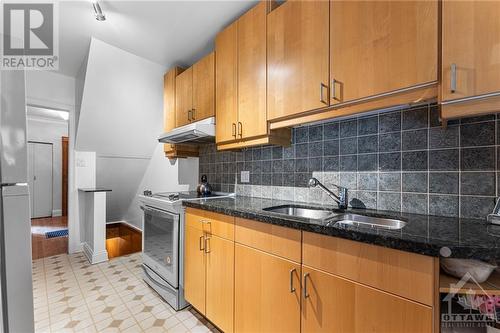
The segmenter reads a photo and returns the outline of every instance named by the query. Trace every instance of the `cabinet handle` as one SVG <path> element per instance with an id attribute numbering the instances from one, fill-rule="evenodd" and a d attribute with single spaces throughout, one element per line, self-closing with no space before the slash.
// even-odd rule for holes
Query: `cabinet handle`
<path id="1" fill-rule="evenodd" d="M 202 236 L 204 235 L 200 236 L 199 241 L 199 250 L 202 251 L 205 249 L 204 242 L 204 236 Z"/>
<path id="2" fill-rule="evenodd" d="M 188 110 L 188 121 L 191 121 L 191 110 Z"/>
<path id="3" fill-rule="evenodd" d="M 320 102 L 324 104 L 328 105 L 328 101 L 325 100 L 323 94 L 325 86 L 326 87 L 328 92 L 328 88 L 325 84 L 321 83 L 320 84 Z"/>
<path id="4" fill-rule="evenodd" d="M 451 75 L 450 82 L 450 87 L 451 93 L 455 93 L 456 91 L 457 85 L 456 78 L 457 72 L 456 74 L 457 67 L 455 63 L 452 63 L 451 66 L 450 77 Z"/>
<path id="5" fill-rule="evenodd" d="M 238 134 L 240 137 L 241 139 L 242 137 L 242 123 L 240 122 L 238 122 Z"/>
<path id="6" fill-rule="evenodd" d="M 190 120 L 195 120 L 195 113 L 196 109 L 193 108 L 191 111 L 191 117 L 192 119 Z"/>
<path id="7" fill-rule="evenodd" d="M 205 244 L 204 249 L 205 247 L 205 253 L 210 253 L 210 248 L 209 244 L 210 246 L 209 240 L 210 242 L 210 237 L 206 237 L 205 240 Z"/>
<path id="8" fill-rule="evenodd" d="M 341 101 L 340 99 L 336 97 L 336 84 L 339 82 L 335 79 L 332 79 L 331 86 L 332 84 L 331 91 L 332 99 L 336 101 Z"/>
<path id="9" fill-rule="evenodd" d="M 296 269 L 294 268 L 290 270 L 290 292 L 293 293 L 297 290 L 296 289 L 294 286 L 293 281 L 294 272 L 296 272 Z"/>
<path id="10" fill-rule="evenodd" d="M 303 293 L 304 299 L 309 297 L 309 295 L 307 291 L 307 278 L 309 277 L 309 273 L 305 273 L 303 277 L 304 279 L 304 286 Z"/>
<path id="11" fill-rule="evenodd" d="M 237 134 L 236 131 L 236 123 L 232 123 L 232 137 L 233 135 L 236 139 Z"/>

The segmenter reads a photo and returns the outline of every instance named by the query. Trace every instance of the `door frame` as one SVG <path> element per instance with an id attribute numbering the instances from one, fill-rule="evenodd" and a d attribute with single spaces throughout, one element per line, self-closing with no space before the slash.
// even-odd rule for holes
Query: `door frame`
<path id="1" fill-rule="evenodd" d="M 62 216 L 68 216 L 68 196 L 69 166 L 68 162 L 69 156 L 69 137 L 64 135 L 61 139 L 62 168 L 61 173 L 62 178 L 61 183 L 62 188 L 61 190 L 62 196 L 61 200 L 62 208 L 61 206 L 62 212 Z"/>
<path id="2" fill-rule="evenodd" d="M 56 101 L 43 99 L 33 98 L 28 95 L 27 98 L 27 106 L 39 107 L 44 108 L 61 111 L 65 111 L 69 113 L 68 126 L 69 148 L 68 146 L 68 225 L 68 253 L 76 253 L 82 251 L 82 247 L 80 231 L 80 225 L 78 201 L 78 190 L 75 183 L 75 155 L 76 125 L 76 117 L 75 113 L 76 107 L 75 105 L 62 103 Z"/>

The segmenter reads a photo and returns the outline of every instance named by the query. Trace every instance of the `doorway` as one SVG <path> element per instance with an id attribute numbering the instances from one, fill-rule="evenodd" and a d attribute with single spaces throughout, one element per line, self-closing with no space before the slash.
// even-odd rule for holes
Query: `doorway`
<path id="1" fill-rule="evenodd" d="M 28 163 L 31 217 L 32 253 L 32 259 L 38 259 L 68 252 L 68 203 L 68 155 L 69 113 L 65 111 L 36 107 L 27 105 L 27 114 L 28 156 Z"/>

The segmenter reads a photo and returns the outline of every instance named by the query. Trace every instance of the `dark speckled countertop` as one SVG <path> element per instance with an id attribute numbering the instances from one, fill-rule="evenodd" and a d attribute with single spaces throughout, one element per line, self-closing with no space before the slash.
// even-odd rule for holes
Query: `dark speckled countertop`
<path id="1" fill-rule="evenodd" d="M 340 219 L 340 215 L 327 220 L 316 220 L 290 216 L 266 211 L 262 208 L 280 205 L 291 204 L 332 209 L 332 205 L 325 206 L 287 201 L 237 196 L 228 198 L 206 199 L 199 201 L 183 201 L 184 206 L 203 209 L 228 215 L 245 218 L 306 231 L 318 233 L 387 247 L 432 256 L 438 256 L 442 253 L 448 252 L 450 257 L 478 259 L 485 261 L 496 261 L 500 256 L 500 226 L 489 225 L 485 220 L 453 218 L 447 217 L 422 215 L 384 211 L 356 209 L 351 209 L 347 211 L 367 215 L 394 218 L 406 221 L 406 226 L 400 230 L 391 230 L 376 228 L 349 226 L 334 224 Z M 451 250 L 440 252 L 443 247 Z"/>

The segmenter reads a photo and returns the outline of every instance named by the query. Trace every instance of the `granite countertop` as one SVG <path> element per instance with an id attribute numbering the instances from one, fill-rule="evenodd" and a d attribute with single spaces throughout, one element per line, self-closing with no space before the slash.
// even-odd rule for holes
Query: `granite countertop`
<path id="1" fill-rule="evenodd" d="M 346 211 L 360 214 L 400 219 L 406 221 L 406 226 L 400 230 L 390 230 L 366 227 L 349 226 L 334 224 L 340 219 L 340 215 L 327 220 L 316 220 L 285 215 L 262 210 L 263 208 L 280 205 L 291 204 L 332 209 L 333 205 L 325 206 L 315 204 L 239 196 L 234 197 L 207 199 L 196 201 L 183 201 L 184 206 L 202 209 L 242 218 L 246 218 L 272 224 L 353 240 L 436 257 L 443 253 L 448 257 L 477 259 L 485 261 L 497 261 L 500 257 L 500 226 L 490 225 L 485 220 L 456 218 L 361 209 L 349 209 Z"/>

